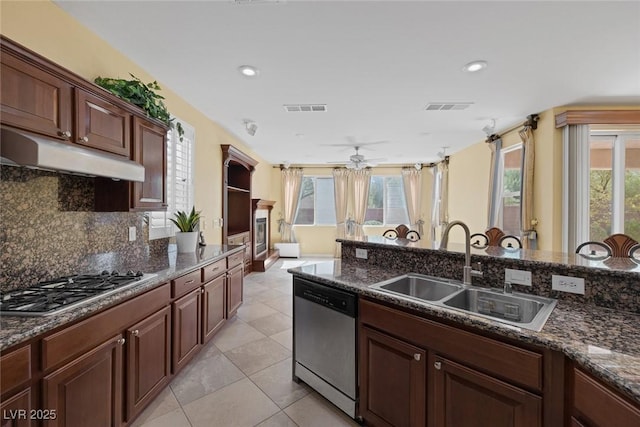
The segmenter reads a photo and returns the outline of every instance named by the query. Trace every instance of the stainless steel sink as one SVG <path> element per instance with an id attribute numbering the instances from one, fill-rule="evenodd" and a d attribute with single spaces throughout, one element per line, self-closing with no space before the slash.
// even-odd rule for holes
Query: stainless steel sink
<path id="1" fill-rule="evenodd" d="M 556 305 L 555 299 L 520 293 L 506 293 L 497 290 L 467 285 L 455 281 L 424 275 L 410 273 L 372 285 L 369 287 L 389 294 L 427 304 L 456 310 L 518 327 L 537 331 L 541 330 Z"/>
<path id="2" fill-rule="evenodd" d="M 417 274 L 407 274 L 370 286 L 376 288 L 384 290 L 388 292 L 427 301 L 435 301 L 440 300 L 461 290 L 463 285 L 443 279 Z"/>
<path id="3" fill-rule="evenodd" d="M 556 304 L 556 300 L 527 294 L 509 294 L 488 290 L 473 288 L 468 288 L 443 301 L 442 305 L 472 313 L 513 325 L 537 331 L 541 330 Z"/>

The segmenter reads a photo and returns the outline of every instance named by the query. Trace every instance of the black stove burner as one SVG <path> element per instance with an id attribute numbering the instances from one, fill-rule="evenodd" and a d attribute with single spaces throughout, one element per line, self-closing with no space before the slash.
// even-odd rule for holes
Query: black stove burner
<path id="1" fill-rule="evenodd" d="M 18 315 L 42 315 L 53 314 L 103 295 L 111 294 L 117 290 L 139 282 L 145 277 L 141 271 L 135 272 L 130 270 L 125 275 L 114 271 L 110 273 L 105 271 L 100 274 L 66 276 L 47 281 L 44 281 L 26 289 L 13 291 L 6 293 L 0 293 L 0 313 Z M 150 278 L 156 275 L 146 276 Z"/>

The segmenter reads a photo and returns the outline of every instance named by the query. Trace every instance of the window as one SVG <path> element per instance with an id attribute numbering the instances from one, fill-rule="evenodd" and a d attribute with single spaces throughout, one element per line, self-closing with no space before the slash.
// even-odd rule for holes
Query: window
<path id="1" fill-rule="evenodd" d="M 590 130 L 589 147 L 589 231 L 588 240 L 597 241 L 602 241 L 611 234 L 618 233 L 625 233 L 635 240 L 640 241 L 640 125 L 633 129 L 617 129 L 610 126 L 601 126 L 592 125 Z"/>
<path id="2" fill-rule="evenodd" d="M 177 210 L 190 211 L 194 203 L 193 190 L 194 171 L 193 148 L 195 144 L 195 129 L 183 121 L 179 120 L 185 130 L 181 141 L 176 130 L 169 130 L 167 137 L 167 199 L 168 207 L 166 212 L 149 212 L 149 238 L 154 239 L 173 236 L 175 232 L 175 227 L 169 220 Z"/>
<path id="3" fill-rule="evenodd" d="M 498 174 L 500 181 L 497 187 L 499 191 L 498 197 L 500 201 L 499 206 L 497 226 L 504 231 L 505 234 L 519 236 L 521 228 L 521 214 L 520 205 L 521 197 L 522 165 L 522 144 L 518 144 L 511 147 L 501 150 L 501 154 Z"/>
<path id="4" fill-rule="evenodd" d="M 563 193 L 563 251 L 573 252 L 579 244 L 589 241 L 601 241 L 611 234 L 623 233 L 640 242 L 640 125 L 627 124 L 609 125 L 605 124 L 593 125 L 567 125 L 564 130 L 563 155 L 564 160 Z"/>
<path id="5" fill-rule="evenodd" d="M 367 211 L 365 217 L 365 225 L 391 225 L 406 224 L 409 222 L 402 180 L 402 176 L 372 176 L 370 183 Z"/>
<path id="6" fill-rule="evenodd" d="M 336 225 L 334 189 L 333 177 L 308 177 L 304 176 L 302 182 L 297 214 L 294 223 L 296 225 Z"/>

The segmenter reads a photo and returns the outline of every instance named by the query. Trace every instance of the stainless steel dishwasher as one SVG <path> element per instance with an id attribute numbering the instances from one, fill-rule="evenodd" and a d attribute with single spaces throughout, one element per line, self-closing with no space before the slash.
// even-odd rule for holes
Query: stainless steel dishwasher
<path id="1" fill-rule="evenodd" d="M 293 360 L 293 380 L 302 380 L 354 419 L 356 414 L 357 389 L 356 350 L 357 295 L 294 276 L 293 345 L 294 349 Z"/>

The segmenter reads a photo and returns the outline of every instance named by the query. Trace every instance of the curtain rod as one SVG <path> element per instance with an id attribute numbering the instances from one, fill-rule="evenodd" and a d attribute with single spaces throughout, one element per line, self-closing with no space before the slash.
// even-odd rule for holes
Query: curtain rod
<path id="1" fill-rule="evenodd" d="M 537 129 L 537 123 L 539 119 L 539 114 L 530 114 L 523 123 L 515 125 L 500 132 L 488 135 L 484 142 L 492 142 L 499 138 L 505 135 L 510 133 L 519 128 L 524 128 L 528 126 L 533 130 Z"/>

